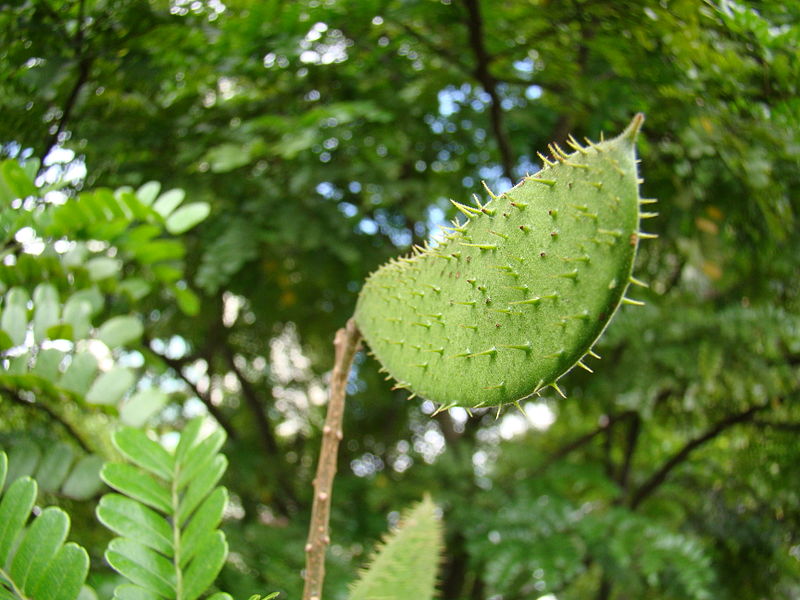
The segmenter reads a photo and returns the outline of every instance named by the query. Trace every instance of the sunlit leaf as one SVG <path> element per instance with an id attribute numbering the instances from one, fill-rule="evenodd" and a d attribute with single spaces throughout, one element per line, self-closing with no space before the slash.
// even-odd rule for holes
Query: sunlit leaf
<path id="1" fill-rule="evenodd" d="M 86 401 L 91 404 L 116 405 L 131 387 L 135 381 L 135 377 L 132 371 L 125 367 L 117 366 L 99 376 L 86 394 Z"/>
<path id="2" fill-rule="evenodd" d="M 125 402 L 120 409 L 120 418 L 123 423 L 130 426 L 139 427 L 145 424 L 152 416 L 156 414 L 165 406 L 169 399 L 167 394 L 160 390 L 153 388 L 141 390 L 136 393 L 127 400 Z"/>
<path id="3" fill-rule="evenodd" d="M 144 331 L 142 323 L 137 317 L 127 315 L 121 316 L 113 317 L 101 325 L 97 333 L 97 338 L 104 342 L 110 348 L 114 348 L 128 344 L 139 339 Z"/>

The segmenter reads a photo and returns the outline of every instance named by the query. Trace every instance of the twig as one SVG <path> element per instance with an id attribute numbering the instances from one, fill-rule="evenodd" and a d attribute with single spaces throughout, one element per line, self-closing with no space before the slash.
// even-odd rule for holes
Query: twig
<path id="1" fill-rule="evenodd" d="M 344 328 L 338 330 L 334 339 L 335 361 L 330 384 L 328 409 L 323 431 L 319 462 L 313 483 L 314 494 L 308 539 L 305 548 L 306 555 L 305 582 L 302 600 L 322 600 L 326 548 L 330 544 L 329 529 L 329 520 L 333 482 L 336 471 L 338 446 L 343 436 L 342 428 L 347 382 L 352 362 L 360 344 L 361 335 L 354 320 L 350 318 Z"/>

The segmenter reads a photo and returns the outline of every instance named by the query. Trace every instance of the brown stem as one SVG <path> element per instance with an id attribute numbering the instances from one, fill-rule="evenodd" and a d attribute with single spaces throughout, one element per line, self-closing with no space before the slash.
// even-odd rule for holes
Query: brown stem
<path id="1" fill-rule="evenodd" d="M 305 548 L 306 555 L 305 582 L 302 600 L 322 600 L 326 548 L 330 543 L 329 524 L 332 489 L 337 463 L 338 446 L 343 436 L 342 429 L 347 382 L 352 363 L 360 344 L 361 335 L 354 320 L 350 318 L 344 328 L 338 330 L 334 339 L 335 361 L 330 384 L 328 409 L 323 431 L 321 450 L 315 478 L 313 482 L 314 494 L 308 539 Z"/>

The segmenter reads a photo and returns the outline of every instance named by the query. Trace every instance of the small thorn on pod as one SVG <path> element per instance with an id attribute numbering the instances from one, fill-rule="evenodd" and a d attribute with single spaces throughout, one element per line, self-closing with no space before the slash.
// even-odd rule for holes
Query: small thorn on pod
<path id="1" fill-rule="evenodd" d="M 638 232 L 637 234 L 640 239 L 657 239 L 658 235 L 656 234 L 644 232 Z"/>
<path id="2" fill-rule="evenodd" d="M 467 243 L 463 243 L 463 242 L 459 244 L 466 247 L 474 247 L 478 248 L 482 250 L 495 250 L 498 246 L 494 244 L 487 244 Z"/>
<path id="3" fill-rule="evenodd" d="M 575 364 L 590 373 L 594 373 L 594 371 L 589 367 L 581 361 L 579 361 Z"/>
<path id="4" fill-rule="evenodd" d="M 527 413 L 521 405 L 519 401 L 518 400 L 513 402 L 518 411 L 527 419 L 528 417 Z"/>
<path id="5" fill-rule="evenodd" d="M 630 275 L 629 280 L 631 284 L 646 288 L 649 288 L 649 284 L 638 279 Z"/>
<path id="6" fill-rule="evenodd" d="M 584 138 L 587 144 L 593 149 L 599 153 L 602 153 L 604 150 L 599 146 L 593 142 L 588 138 Z"/>
<path id="7" fill-rule="evenodd" d="M 563 152 L 559 152 L 557 145 L 553 144 L 549 144 L 548 147 L 552 156 L 558 160 L 558 161 L 563 162 L 566 157 Z"/>
<path id="8" fill-rule="evenodd" d="M 551 167 L 556 165 L 557 163 L 550 160 L 545 156 L 539 152 L 537 152 L 538 157 L 539 157 L 546 166 L 550 166 Z"/>
<path id="9" fill-rule="evenodd" d="M 551 187 L 555 186 L 557 182 L 554 180 L 534 177 L 530 176 L 532 177 L 527 177 L 526 180 L 544 184 L 550 187 Z"/>
<path id="10" fill-rule="evenodd" d="M 435 416 L 442 412 L 446 411 L 456 406 L 455 402 L 450 404 L 444 404 L 437 408 L 437 410 L 430 416 Z"/>
<path id="11" fill-rule="evenodd" d="M 484 188 L 489 195 L 492 199 L 498 199 L 498 196 L 495 195 L 488 186 L 485 181 L 481 181 L 482 184 Z"/>
<path id="12" fill-rule="evenodd" d="M 596 351 L 590 349 L 587 353 L 589 355 L 596 359 L 601 359 L 601 356 L 595 352 Z"/>
<path id="13" fill-rule="evenodd" d="M 542 301 L 540 297 L 531 297 L 533 298 L 517 301 L 515 301 L 509 302 L 509 305 L 515 305 L 534 304 L 538 304 Z"/>
<path id="14" fill-rule="evenodd" d="M 635 306 L 645 306 L 645 302 L 640 301 L 625 297 L 623 295 L 622 302 L 624 304 Z"/>
<path id="15" fill-rule="evenodd" d="M 630 139 L 629 140 L 633 141 L 636 137 L 640 130 L 645 118 L 643 113 L 640 112 L 635 115 L 630 123 L 619 137 Z M 601 141 L 602 139 L 602 133 L 601 135 Z"/>
<path id="16" fill-rule="evenodd" d="M 462 213 L 469 218 L 482 212 L 478 209 L 476 209 L 457 202 L 451 199 L 450 202 Z"/>
<path id="17" fill-rule="evenodd" d="M 563 391 L 560 388 L 556 382 L 550 383 L 550 387 L 554 388 L 559 395 L 563 398 L 565 399 L 567 398 Z"/>
<path id="18" fill-rule="evenodd" d="M 584 147 L 580 145 L 578 141 L 570 134 L 567 139 L 567 144 L 575 150 L 585 155 L 588 153 Z"/>
<path id="19" fill-rule="evenodd" d="M 502 409 L 502 405 L 498 405 L 497 410 L 495 416 L 495 420 L 498 420 L 501 414 Z"/>

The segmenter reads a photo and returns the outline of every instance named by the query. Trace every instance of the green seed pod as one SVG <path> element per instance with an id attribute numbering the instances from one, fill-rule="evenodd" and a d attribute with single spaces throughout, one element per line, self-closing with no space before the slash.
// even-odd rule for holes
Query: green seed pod
<path id="1" fill-rule="evenodd" d="M 485 205 L 467 206 L 453 202 L 467 218 L 466 224 L 456 224 L 444 242 L 435 248 L 416 249 L 412 256 L 391 261 L 369 276 L 358 299 L 355 317 L 359 328 L 375 356 L 401 387 L 444 406 L 487 407 L 524 400 L 557 380 L 576 365 L 588 369 L 583 361 L 621 303 L 640 304 L 624 296 L 629 283 L 640 283 L 631 276 L 638 240 L 651 236 L 639 231 L 639 219 L 653 213 L 640 213 L 639 183 L 634 142 L 644 118 L 639 113 L 619 138 L 582 147 L 571 138 L 572 155 L 552 145 L 553 160 L 545 160 L 545 168 L 500 196 L 493 196 Z"/>

